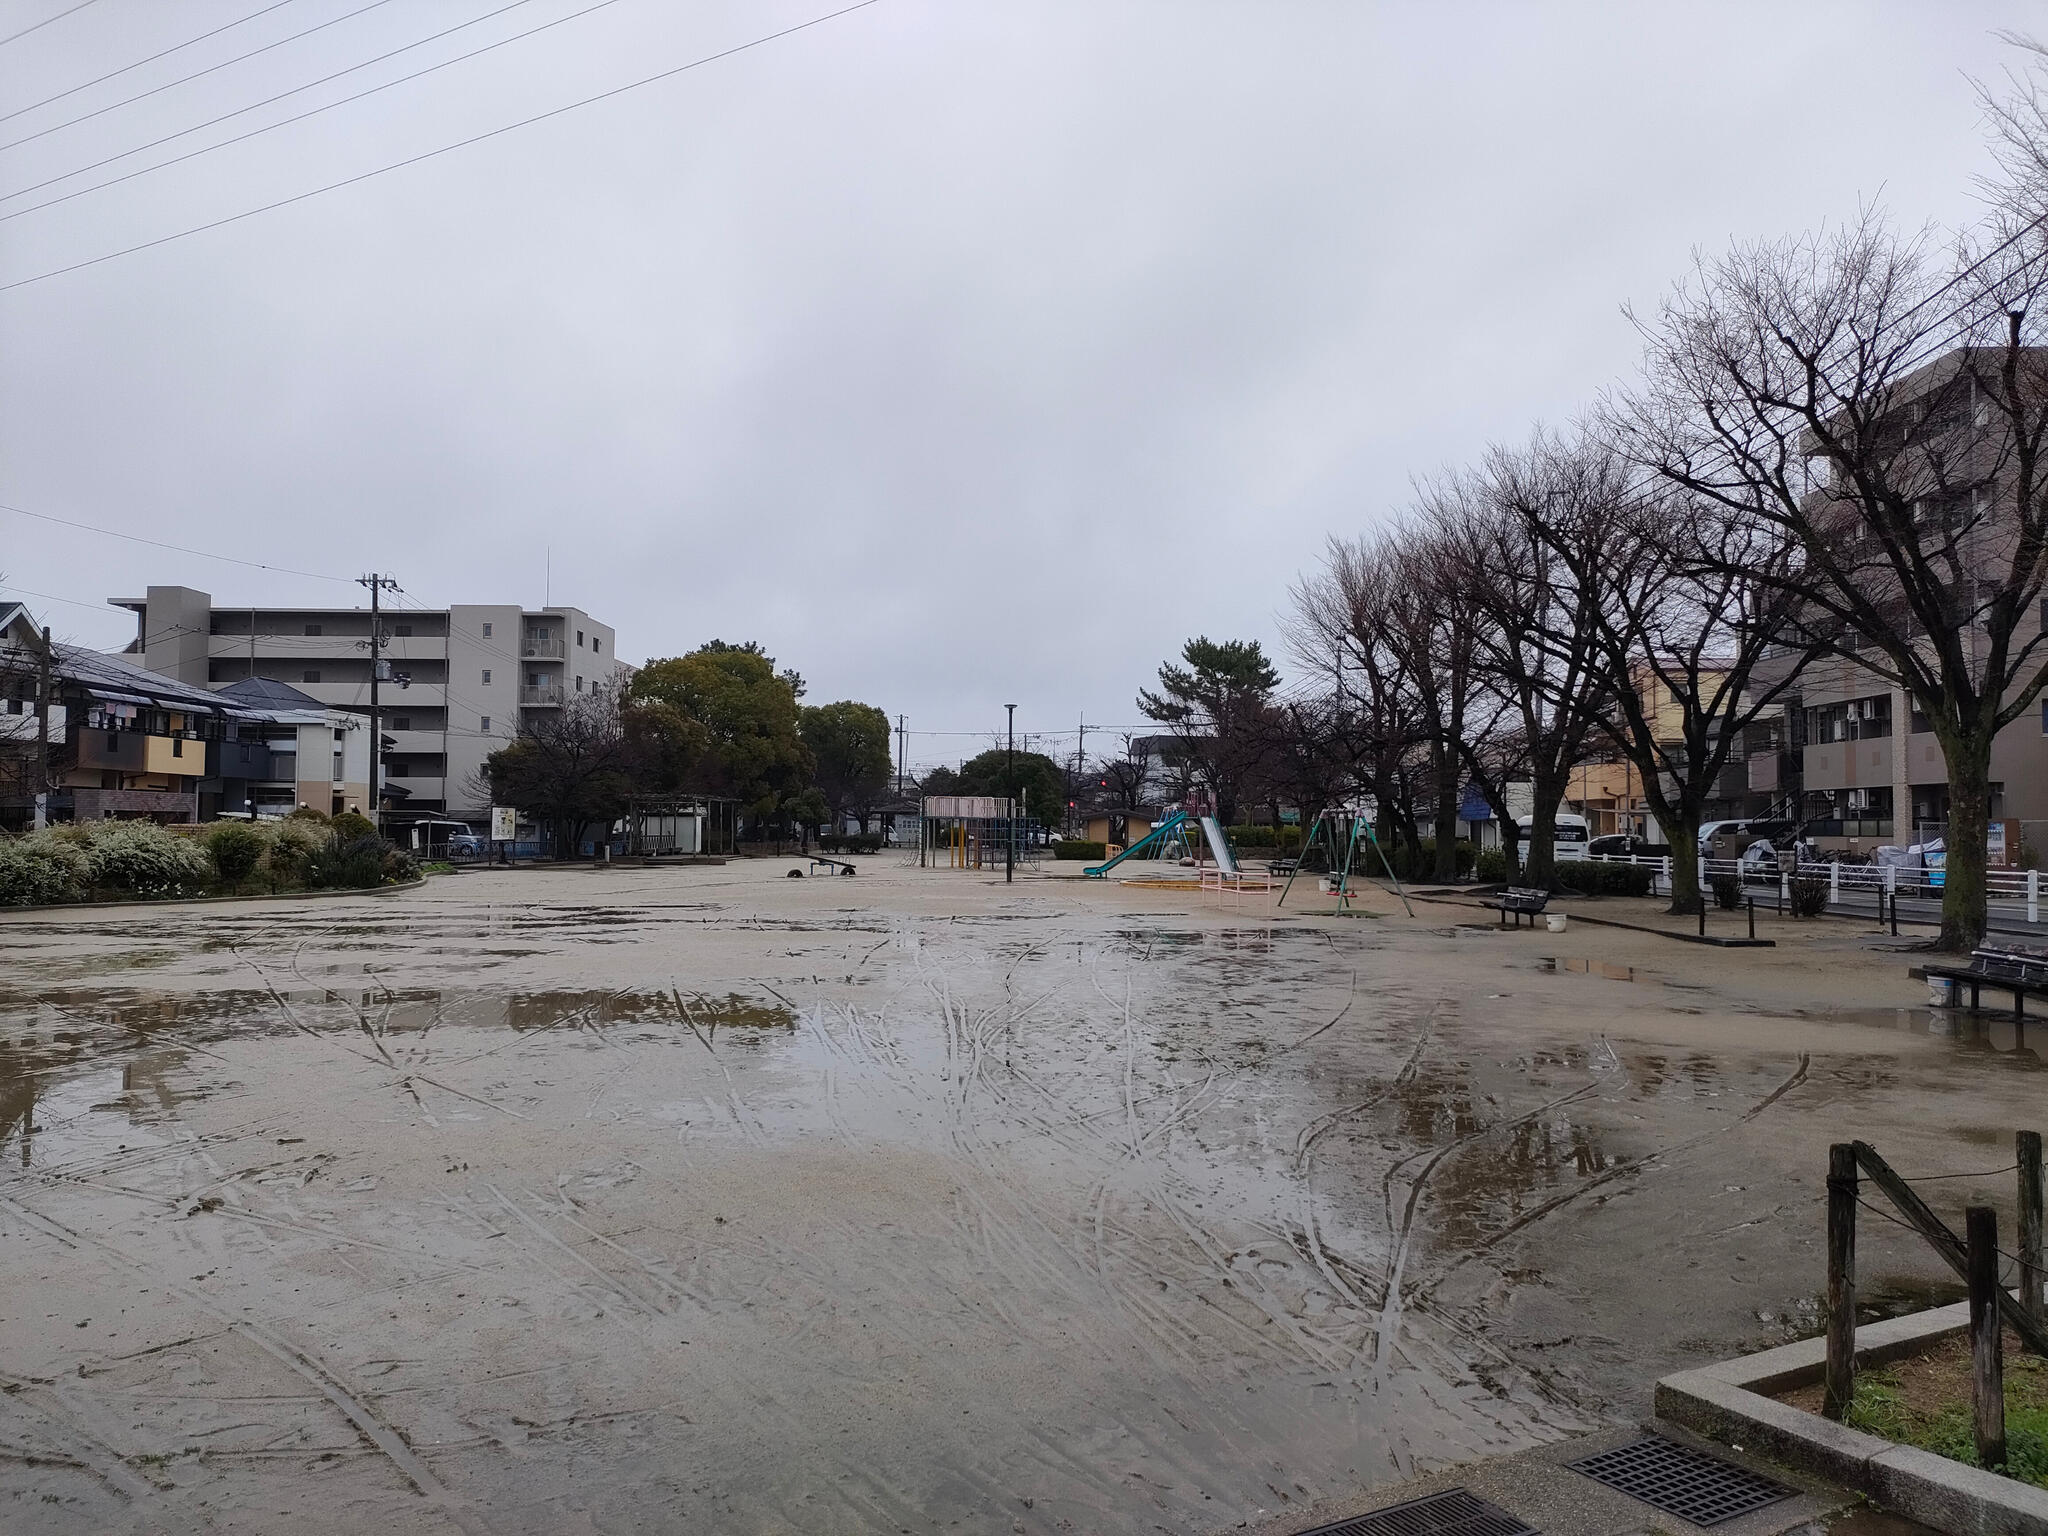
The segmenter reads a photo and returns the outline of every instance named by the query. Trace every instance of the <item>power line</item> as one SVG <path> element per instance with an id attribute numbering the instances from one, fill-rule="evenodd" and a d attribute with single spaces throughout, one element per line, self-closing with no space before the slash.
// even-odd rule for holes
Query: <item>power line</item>
<path id="1" fill-rule="evenodd" d="M 876 4 L 880 0 L 858 0 L 853 4 L 606 91 L 344 179 L 174 233 L 28 277 L 0 285 L 0 293 L 33 284 L 222 227 L 320 196 L 502 135 L 586 107 L 820 25 Z"/>
<path id="2" fill-rule="evenodd" d="M 0 145 L 0 151 L 10 150 L 200 78 L 345 22 L 391 2 L 391 0 L 369 0 L 368 4 L 299 32 L 131 96 Z"/>
<path id="3" fill-rule="evenodd" d="M 4 46 L 86 8 L 96 0 L 81 0 L 69 8 L 4 38 L 0 38 L 0 46 Z"/>
<path id="4" fill-rule="evenodd" d="M 618 0 L 599 0 L 583 9 L 414 72 L 249 131 L 0 216 L 0 222 L 45 209 L 257 137 L 420 78 L 613 5 Z M 513 0 L 498 10 L 317 80 L 150 142 L 1 195 L 0 201 L 10 200 L 202 130 L 350 74 L 526 4 L 531 0 Z"/>
<path id="5" fill-rule="evenodd" d="M 0 502 L 0 510 L 40 521 L 181 553 L 278 573 L 331 581 L 348 581 L 352 579 L 317 573 L 191 548 L 32 511 Z"/>
<path id="6" fill-rule="evenodd" d="M 0 122 L 8 121 L 15 117 L 45 106 L 112 79 L 239 26 L 292 2 L 292 0 L 273 0 L 270 4 L 257 11 L 169 48 L 38 101 L 0 115 Z"/>

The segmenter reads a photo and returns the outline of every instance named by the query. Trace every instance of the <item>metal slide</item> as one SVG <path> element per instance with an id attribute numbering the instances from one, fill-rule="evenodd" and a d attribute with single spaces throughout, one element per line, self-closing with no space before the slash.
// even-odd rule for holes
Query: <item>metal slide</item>
<path id="1" fill-rule="evenodd" d="M 1200 821 L 1212 855 L 1220 871 L 1226 876 L 1238 876 L 1241 872 L 1233 852 L 1217 818 L 1212 815 L 1203 815 Z"/>
<path id="2" fill-rule="evenodd" d="M 1119 863 L 1138 854 L 1177 828 L 1188 819 L 1185 812 L 1177 811 L 1157 826 L 1145 837 L 1101 865 L 1086 868 L 1083 872 L 1085 876 L 1100 878 Z"/>

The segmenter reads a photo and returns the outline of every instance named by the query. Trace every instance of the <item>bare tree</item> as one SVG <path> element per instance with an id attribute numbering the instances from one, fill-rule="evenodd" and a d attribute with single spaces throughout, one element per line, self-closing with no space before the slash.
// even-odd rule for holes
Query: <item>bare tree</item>
<path id="1" fill-rule="evenodd" d="M 2048 272 L 2038 215 L 2022 216 L 2024 187 L 2014 192 L 2013 212 L 1941 270 L 1922 240 L 1899 240 L 1874 216 L 1832 235 L 1742 247 L 1700 268 L 1643 327 L 1649 350 L 1642 384 L 1613 401 L 1606 415 L 1615 441 L 1633 460 L 1770 546 L 1789 546 L 1796 558 L 1769 561 L 1749 578 L 1790 602 L 1787 630 L 1826 644 L 1908 696 L 1944 753 L 1949 797 L 1942 944 L 1972 948 L 1984 932 L 1991 749 L 1999 730 L 2026 714 L 2048 680 L 2048 652 L 2032 615 L 2048 578 L 2048 353 L 2028 339 L 2043 328 L 2030 316 Z"/>
<path id="2" fill-rule="evenodd" d="M 1461 740 L 1468 772 L 1500 818 L 1511 869 L 1518 830 L 1504 794 L 1509 777 L 1527 777 L 1533 794 L 1526 879 L 1547 888 L 1553 880 L 1557 812 L 1593 732 L 1610 704 L 1610 686 L 1601 662 L 1601 587 L 1571 579 L 1539 526 L 1577 523 L 1582 508 L 1603 506 L 1612 493 L 1604 464 L 1555 437 L 1540 432 L 1525 450 L 1493 450 L 1482 473 L 1450 478 L 1434 487 L 1425 507 L 1451 564 L 1446 581 L 1485 621 L 1472 624 L 1475 673 L 1489 699 L 1486 729 L 1468 729 Z"/>
<path id="3" fill-rule="evenodd" d="M 1562 600 L 1553 613 L 1574 615 L 1573 622 L 1551 621 L 1534 638 L 1560 660 L 1579 651 L 1579 620 L 1591 624 L 1590 684 L 1605 702 L 1594 724 L 1641 773 L 1645 799 L 1671 847 L 1674 913 L 1699 911 L 1698 834 L 1703 814 L 1749 723 L 1773 709 L 1812 651 L 1796 644 L 1795 607 L 1778 583 L 1797 560 L 1797 548 L 1776 529 L 1655 482 L 1632 484 L 1620 460 L 1588 441 L 1559 452 L 1571 460 L 1569 494 L 1527 499 L 1519 507 L 1530 536 L 1552 552 Z"/>

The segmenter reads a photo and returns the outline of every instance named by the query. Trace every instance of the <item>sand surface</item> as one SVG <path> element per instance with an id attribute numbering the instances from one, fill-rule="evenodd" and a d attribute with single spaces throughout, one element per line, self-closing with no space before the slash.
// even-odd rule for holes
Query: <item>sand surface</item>
<path id="1" fill-rule="evenodd" d="M 2040 1059 L 2010 1024 L 1959 1027 L 1853 924 L 1784 925 L 1781 949 L 1721 952 L 1613 929 L 1494 932 L 1485 913 L 1439 903 L 1345 919 L 1074 880 L 915 870 L 885 854 L 852 879 L 786 879 L 787 860 L 690 869 L 469 872 L 399 896 L 0 915 L 0 1526 L 11 1531 L 584 1532 L 1219 1531 L 1470 1455 L 1513 1449 L 1643 1412 L 1658 1373 L 1817 1330 L 1826 1144 L 1860 1136 L 1909 1173 L 1985 1171 L 1944 1185 L 1943 1209 L 2010 1196 L 2010 1131 L 2039 1123 Z M 1940 1290 L 1930 1258 L 1881 1226 L 1863 1237 L 1865 1292 L 1902 1308 Z"/>

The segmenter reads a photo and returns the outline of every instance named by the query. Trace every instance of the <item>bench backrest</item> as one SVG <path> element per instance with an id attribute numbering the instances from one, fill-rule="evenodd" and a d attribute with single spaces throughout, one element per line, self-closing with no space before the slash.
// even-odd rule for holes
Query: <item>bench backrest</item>
<path id="1" fill-rule="evenodd" d="M 2048 955 L 2029 951 L 1983 946 L 1972 952 L 1971 967 L 1991 974 L 1997 974 L 2020 980 L 2048 982 Z"/>
<path id="2" fill-rule="evenodd" d="M 1520 908 L 1539 907 L 1547 904 L 1549 893 L 1540 889 L 1508 887 L 1502 891 L 1502 903 L 1507 906 Z"/>

